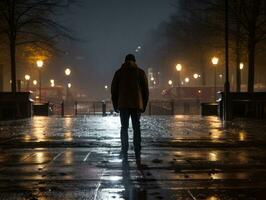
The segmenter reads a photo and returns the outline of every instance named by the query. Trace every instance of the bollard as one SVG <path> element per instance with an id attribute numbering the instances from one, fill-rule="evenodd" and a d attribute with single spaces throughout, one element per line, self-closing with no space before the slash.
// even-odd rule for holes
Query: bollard
<path id="1" fill-rule="evenodd" d="M 64 117 L 64 101 L 62 101 L 61 106 L 61 116 Z"/>
<path id="2" fill-rule="evenodd" d="M 171 114 L 174 115 L 175 115 L 175 111 L 174 106 L 175 102 L 173 100 L 171 103 Z"/>
<path id="3" fill-rule="evenodd" d="M 104 101 L 102 101 L 102 116 L 107 116 L 106 109 L 106 102 Z"/>
<path id="4" fill-rule="evenodd" d="M 149 103 L 149 116 L 151 116 L 152 112 L 152 106 L 150 101 Z"/>
<path id="5" fill-rule="evenodd" d="M 75 116 L 79 115 L 78 114 L 78 103 L 79 102 L 75 101 Z"/>
<path id="6" fill-rule="evenodd" d="M 96 115 L 96 106 L 94 101 L 93 104 L 94 115 Z"/>

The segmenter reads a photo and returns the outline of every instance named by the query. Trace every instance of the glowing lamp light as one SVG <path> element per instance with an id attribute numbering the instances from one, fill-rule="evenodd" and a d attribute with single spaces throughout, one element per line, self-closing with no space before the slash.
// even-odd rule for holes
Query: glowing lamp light
<path id="1" fill-rule="evenodd" d="M 182 69 L 182 65 L 181 64 L 177 64 L 176 66 L 176 70 L 180 72 Z"/>
<path id="2" fill-rule="evenodd" d="M 67 86 L 69 87 L 67 88 L 69 88 L 73 87 L 72 86 L 71 82 L 70 84 L 69 82 Z"/>
<path id="3" fill-rule="evenodd" d="M 168 83 L 171 87 L 173 83 L 173 81 L 171 80 L 169 80 Z"/>
<path id="4" fill-rule="evenodd" d="M 151 81 L 154 81 L 155 80 L 154 77 L 151 77 Z"/>
<path id="5" fill-rule="evenodd" d="M 241 71 L 242 70 L 244 69 L 244 63 L 240 63 L 239 67 Z"/>
<path id="6" fill-rule="evenodd" d="M 219 62 L 219 58 L 217 57 L 213 57 L 212 59 L 212 63 L 213 65 L 217 65 Z"/>
<path id="7" fill-rule="evenodd" d="M 104 87 L 107 91 L 108 87 L 106 84 Z"/>
<path id="8" fill-rule="evenodd" d="M 42 68 L 44 63 L 42 60 L 37 60 L 36 63 L 38 68 Z"/>
<path id="9" fill-rule="evenodd" d="M 200 76 L 196 73 L 193 75 L 194 79 L 198 79 L 199 77 Z"/>
<path id="10" fill-rule="evenodd" d="M 51 84 L 54 84 L 55 82 L 54 78 L 53 80 L 52 78 L 50 81 Z"/>
<path id="11" fill-rule="evenodd" d="M 37 85 L 38 81 L 37 83 L 37 80 L 33 80 L 33 85 Z"/>
<path id="12" fill-rule="evenodd" d="M 71 74 L 71 70 L 68 68 L 66 68 L 65 71 L 65 75 L 68 76 Z"/>
<path id="13" fill-rule="evenodd" d="M 24 78 L 25 78 L 26 81 L 29 81 L 30 79 L 30 75 L 26 74 Z"/>
<path id="14" fill-rule="evenodd" d="M 189 83 L 190 79 L 187 77 L 186 79 L 185 77 L 185 82 L 188 83 Z"/>

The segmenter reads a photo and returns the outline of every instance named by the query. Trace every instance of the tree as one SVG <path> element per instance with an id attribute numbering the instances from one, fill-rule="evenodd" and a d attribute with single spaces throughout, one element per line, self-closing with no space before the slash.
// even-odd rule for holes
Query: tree
<path id="1" fill-rule="evenodd" d="M 0 33 L 6 36 L 8 41 L 10 62 L 11 72 L 12 88 L 12 92 L 15 93 L 16 91 L 16 64 L 17 46 L 22 45 L 31 44 L 36 47 L 43 48 L 53 48 L 54 44 L 55 44 L 59 37 L 66 37 L 70 38 L 69 31 L 68 29 L 62 26 L 55 21 L 57 14 L 60 13 L 60 9 L 69 7 L 67 6 L 75 0 L 64 1 L 66 0 L 0 0 L 0 13 L 1 29 Z"/>
<path id="2" fill-rule="evenodd" d="M 192 60 L 198 58 L 201 64 L 202 72 L 204 74 L 206 64 L 206 60 L 205 56 L 215 52 L 220 55 L 224 55 L 224 26 L 225 20 L 224 0 L 204 0 L 200 1 L 194 0 L 178 0 L 175 6 L 177 7 L 177 12 L 170 18 L 166 31 L 169 42 L 167 43 L 168 51 L 173 51 L 175 54 L 180 56 L 181 51 L 185 60 Z M 248 59 L 248 91 L 253 93 L 254 89 L 255 63 L 256 56 L 262 45 L 266 40 L 266 1 L 260 0 L 233 0 L 229 2 L 229 31 L 230 65 L 235 66 L 234 74 L 236 75 L 236 90 L 240 92 L 240 71 L 239 66 L 241 61 Z M 194 58 L 190 57 L 195 54 Z"/>
<path id="3" fill-rule="evenodd" d="M 261 42 L 265 41 L 266 37 L 266 2 L 262 0 L 232 0 L 233 9 L 238 9 L 238 12 L 235 12 L 237 19 L 244 31 L 244 37 L 246 38 L 247 44 L 246 42 L 247 47 L 248 57 L 248 92 L 253 92 L 254 90 L 255 63 L 256 57 L 257 45 Z"/>

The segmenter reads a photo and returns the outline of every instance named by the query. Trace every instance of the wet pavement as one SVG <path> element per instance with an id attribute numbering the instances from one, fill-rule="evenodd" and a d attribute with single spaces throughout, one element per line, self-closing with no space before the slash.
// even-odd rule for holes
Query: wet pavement
<path id="1" fill-rule="evenodd" d="M 238 120 L 225 124 L 215 117 L 202 118 L 198 116 L 177 116 L 173 117 L 165 116 L 150 117 L 146 116 L 142 118 L 142 128 L 143 148 L 141 158 L 142 166 L 137 166 L 134 154 L 131 146 L 127 159 L 120 159 L 119 118 L 111 116 L 105 117 L 90 116 L 77 118 L 69 117 L 62 118 L 56 117 L 37 117 L 27 120 L 0 123 L 0 199 L 65 199 L 118 200 L 124 199 L 153 200 L 159 199 L 172 200 L 211 200 L 266 199 L 266 125 L 265 121 Z"/>

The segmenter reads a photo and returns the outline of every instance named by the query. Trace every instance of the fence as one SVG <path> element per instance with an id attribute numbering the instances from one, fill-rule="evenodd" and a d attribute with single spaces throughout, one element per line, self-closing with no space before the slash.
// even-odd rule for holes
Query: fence
<path id="1" fill-rule="evenodd" d="M 146 114 L 151 115 L 180 115 L 178 114 L 187 115 L 195 115 L 200 114 L 200 101 L 198 100 L 193 100 L 187 99 L 189 100 L 171 101 L 160 101 L 162 100 L 156 101 L 150 101 L 148 105 L 148 107 L 146 111 Z"/>
<path id="2" fill-rule="evenodd" d="M 66 115 L 104 115 L 113 114 L 113 109 L 111 101 L 86 101 L 66 102 L 62 101 L 64 102 L 51 103 L 52 114 L 57 115 L 65 116 Z M 154 100 L 149 102 L 146 110 L 145 115 L 176 115 L 180 114 L 185 115 L 195 115 L 200 114 L 200 100 L 188 100 L 172 101 L 170 100 L 166 101 L 158 100 L 156 101 Z"/>

